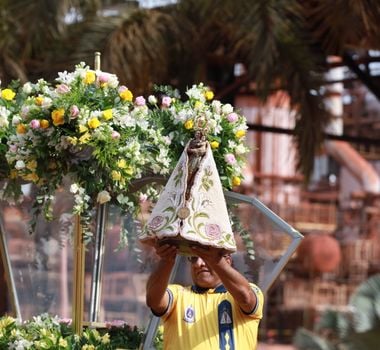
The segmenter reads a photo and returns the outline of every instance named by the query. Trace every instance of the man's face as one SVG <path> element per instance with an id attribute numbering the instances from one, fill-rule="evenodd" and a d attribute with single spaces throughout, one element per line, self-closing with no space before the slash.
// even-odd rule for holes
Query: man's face
<path id="1" fill-rule="evenodd" d="M 202 258 L 198 257 L 191 257 L 191 273 L 193 281 L 197 286 L 204 288 L 214 288 L 221 284 L 221 280 L 217 274 L 212 270 Z M 229 262 L 231 258 L 227 258 Z"/>

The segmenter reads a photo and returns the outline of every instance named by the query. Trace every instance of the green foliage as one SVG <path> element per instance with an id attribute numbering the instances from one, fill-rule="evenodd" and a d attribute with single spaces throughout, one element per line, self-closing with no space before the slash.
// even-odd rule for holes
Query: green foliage
<path id="1" fill-rule="evenodd" d="M 0 318 L 0 349 L 25 349 L 35 350 L 39 349 L 54 350 L 103 350 L 124 349 L 131 350 L 138 349 L 142 341 L 143 335 L 143 331 L 135 326 L 132 327 L 124 323 L 118 325 L 110 324 L 105 328 L 86 328 L 81 336 L 73 334 L 72 328 L 69 321 L 61 320 L 57 317 L 53 317 L 47 314 L 36 316 L 31 320 L 21 323 L 9 316 L 4 316 Z M 162 349 L 162 334 L 159 332 L 154 342 L 158 349 Z"/>
<path id="2" fill-rule="evenodd" d="M 342 349 L 355 350 L 378 350 L 380 342 L 380 275 L 375 275 L 364 282 L 359 286 L 353 295 L 346 310 L 345 311 L 333 310 L 328 310 L 322 314 L 321 318 L 315 328 L 315 332 L 310 331 L 303 328 L 298 329 L 294 339 L 294 343 L 299 350 L 338 350 Z"/>

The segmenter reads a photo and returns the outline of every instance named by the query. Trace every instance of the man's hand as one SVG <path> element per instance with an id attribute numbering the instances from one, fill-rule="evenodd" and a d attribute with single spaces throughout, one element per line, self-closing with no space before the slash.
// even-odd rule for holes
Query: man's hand
<path id="1" fill-rule="evenodd" d="M 213 266 L 220 263 L 226 255 L 223 250 L 214 247 L 210 247 L 192 246 L 191 249 L 194 255 L 198 256 L 208 264 L 212 267 Z"/>
<path id="2" fill-rule="evenodd" d="M 165 244 L 161 246 L 159 245 L 158 241 L 156 241 L 154 246 L 156 251 L 156 254 L 165 262 L 170 263 L 174 263 L 178 251 L 177 247 L 173 245 Z"/>

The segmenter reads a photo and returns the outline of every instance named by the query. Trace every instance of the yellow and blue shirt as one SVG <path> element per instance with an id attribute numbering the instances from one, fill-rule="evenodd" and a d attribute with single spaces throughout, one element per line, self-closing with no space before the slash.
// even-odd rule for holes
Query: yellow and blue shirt
<path id="1" fill-rule="evenodd" d="M 162 316 L 164 328 L 164 350 L 256 350 L 259 323 L 262 316 L 264 298 L 260 289 L 256 285 L 250 284 L 257 298 L 257 303 L 253 311 L 248 314 L 241 310 L 230 293 L 221 285 L 214 289 L 203 289 L 197 286 L 185 287 L 178 285 L 169 285 L 167 291 L 170 298 L 167 310 Z"/>

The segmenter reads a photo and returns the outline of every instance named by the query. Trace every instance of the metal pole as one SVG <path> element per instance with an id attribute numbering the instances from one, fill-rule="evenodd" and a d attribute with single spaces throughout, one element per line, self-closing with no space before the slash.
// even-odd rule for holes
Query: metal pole
<path id="1" fill-rule="evenodd" d="M 82 334 L 83 326 L 84 300 L 84 283 L 85 261 L 85 249 L 82 234 L 82 228 L 80 222 L 80 216 L 76 214 L 75 219 L 74 244 L 74 271 L 73 292 L 72 315 L 73 329 L 74 333 L 80 335 Z"/>
<path id="2" fill-rule="evenodd" d="M 17 319 L 22 320 L 20 309 L 19 301 L 13 274 L 5 238 L 5 233 L 2 224 L 0 220 L 0 255 L 2 259 L 5 271 L 5 276 L 10 294 L 10 300 L 12 307 Z"/>
<path id="3" fill-rule="evenodd" d="M 102 274 L 104 262 L 104 241 L 107 218 L 108 207 L 106 203 L 104 204 L 98 205 L 95 244 L 95 250 L 94 263 L 92 277 L 91 295 L 90 302 L 90 322 L 97 322 L 99 311 L 101 295 L 102 278 Z"/>

